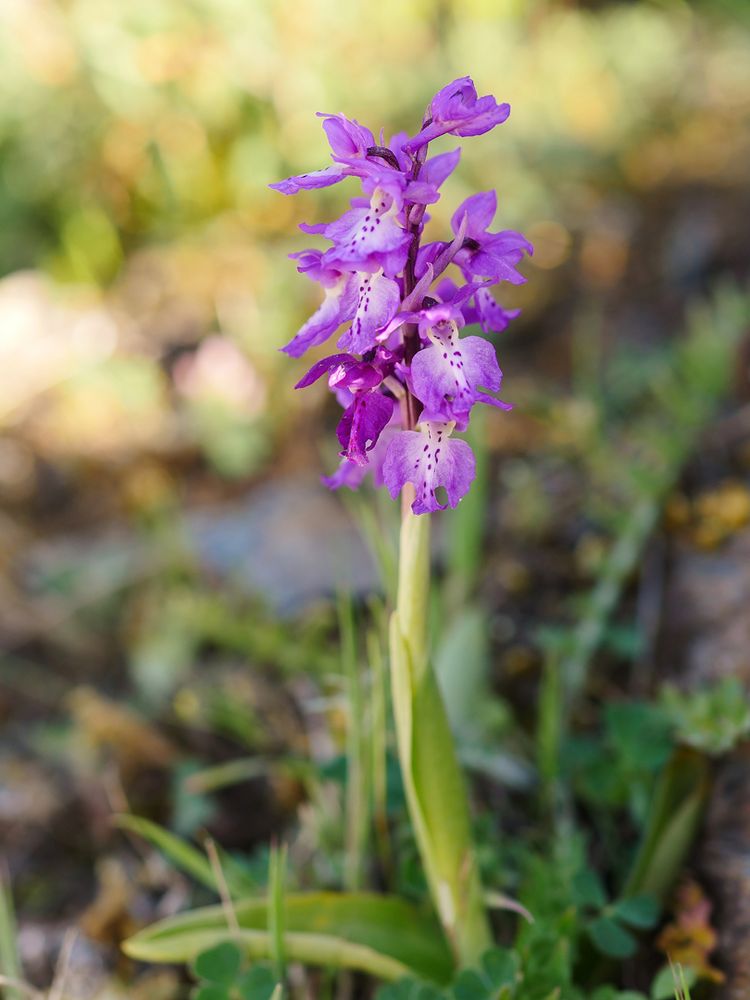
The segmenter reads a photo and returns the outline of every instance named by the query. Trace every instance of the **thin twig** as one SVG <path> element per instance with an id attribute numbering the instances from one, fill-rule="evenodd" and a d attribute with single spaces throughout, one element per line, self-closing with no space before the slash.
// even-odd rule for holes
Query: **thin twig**
<path id="1" fill-rule="evenodd" d="M 66 932 L 56 965 L 54 978 L 48 994 L 48 1000 L 63 1000 L 73 951 L 78 933 L 72 929 Z"/>

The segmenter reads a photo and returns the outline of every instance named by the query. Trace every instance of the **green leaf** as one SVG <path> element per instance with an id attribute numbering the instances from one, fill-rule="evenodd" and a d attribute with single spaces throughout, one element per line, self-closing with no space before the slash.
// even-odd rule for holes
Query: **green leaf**
<path id="1" fill-rule="evenodd" d="M 472 969 L 468 969 L 460 972 L 453 985 L 453 993 L 456 1000 L 488 1000 L 490 993 L 488 985 L 483 979 L 478 972 Z"/>
<path id="2" fill-rule="evenodd" d="M 270 1000 L 277 985 L 275 976 L 270 968 L 264 965 L 256 965 L 241 977 L 238 983 L 238 990 L 241 1000 Z"/>
<path id="3" fill-rule="evenodd" d="M 666 763 L 673 746 L 670 723 L 666 711 L 650 703 L 638 702 L 622 702 L 609 705 L 605 713 L 607 733 L 620 758 L 635 767 L 651 770 L 661 767 Z"/>
<path id="4" fill-rule="evenodd" d="M 434 667 L 452 730 L 477 742 L 483 731 L 488 703 L 488 628 L 485 614 L 477 608 L 471 606 L 457 614 L 446 627 L 434 656 Z"/>
<path id="5" fill-rule="evenodd" d="M 453 970 L 453 959 L 442 932 L 433 915 L 398 898 L 367 893 L 343 894 L 321 892 L 306 894 L 288 894 L 286 900 L 284 944 L 288 960 L 320 966 L 357 969 L 387 981 L 412 974 L 439 984 L 449 981 Z M 123 949 L 130 957 L 149 962 L 189 962 L 207 948 L 231 938 L 253 959 L 268 959 L 271 951 L 266 899 L 237 900 L 235 910 L 240 929 L 239 936 L 228 931 L 222 906 L 200 908 L 156 923 L 124 942 Z"/>
<path id="6" fill-rule="evenodd" d="M 394 983 L 390 983 L 379 988 L 375 996 L 375 1000 L 446 1000 L 446 994 L 430 985 L 411 978 L 405 978 Z"/>
<path id="7" fill-rule="evenodd" d="M 588 925 L 587 930 L 589 935 L 596 946 L 603 954 L 615 958 L 627 958 L 633 955 L 637 948 L 637 943 L 633 936 L 619 925 L 616 921 L 608 917 L 599 917 Z"/>
<path id="8" fill-rule="evenodd" d="M 573 902 L 580 907 L 589 907 L 599 910 L 606 906 L 607 896 L 603 884 L 598 874 L 590 869 L 583 869 L 575 875 L 572 886 Z"/>
<path id="9" fill-rule="evenodd" d="M 487 978 L 496 989 L 506 985 L 513 985 L 517 980 L 520 969 L 520 963 L 517 953 L 507 949 L 492 948 L 483 955 L 481 964 Z"/>
<path id="10" fill-rule="evenodd" d="M 484 953 L 481 960 L 481 966 L 477 969 L 465 969 L 460 971 L 454 982 L 449 995 L 455 1000 L 496 1000 L 510 996 L 512 988 L 516 982 L 519 970 L 519 959 L 515 953 L 501 948 L 493 948 Z"/>
<path id="11" fill-rule="evenodd" d="M 650 805 L 646 829 L 634 863 L 623 890 L 624 897 L 649 894 L 662 903 L 674 882 L 692 844 L 705 808 L 711 780 L 710 764 L 705 756 L 689 748 L 678 748 L 660 776 Z"/>
<path id="12" fill-rule="evenodd" d="M 694 985 L 697 980 L 697 974 L 691 967 L 681 966 L 674 967 L 666 964 L 657 974 L 652 982 L 650 995 L 652 1000 L 672 1000 L 677 994 L 679 980 L 677 969 L 681 971 L 685 984 L 688 988 Z"/>
<path id="13" fill-rule="evenodd" d="M 224 986 L 213 984 L 202 985 L 192 992 L 191 996 L 191 1000 L 230 1000 L 229 990 Z"/>
<path id="14" fill-rule="evenodd" d="M 430 555 L 430 519 L 406 512 L 402 518 L 397 609 L 392 613 L 390 626 L 391 692 L 401 770 L 411 822 L 433 902 L 463 964 L 474 964 L 492 943 L 472 837 L 467 792 L 438 681 L 428 659 L 427 625 Z"/>
<path id="15" fill-rule="evenodd" d="M 620 921 L 632 927 L 646 929 L 653 927 L 658 921 L 660 910 L 658 903 L 651 895 L 640 895 L 620 900 L 612 906 L 612 912 Z"/>
<path id="16" fill-rule="evenodd" d="M 234 982 L 239 972 L 242 960 L 242 955 L 237 945 L 229 941 L 225 941 L 203 952 L 196 957 L 193 966 L 196 977 L 206 980 L 210 983 L 231 986 Z"/>

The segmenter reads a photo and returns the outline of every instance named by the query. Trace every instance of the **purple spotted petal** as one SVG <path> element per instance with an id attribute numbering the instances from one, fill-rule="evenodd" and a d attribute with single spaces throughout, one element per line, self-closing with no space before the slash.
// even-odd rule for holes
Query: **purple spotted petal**
<path id="1" fill-rule="evenodd" d="M 455 324 L 441 321 L 430 330 L 430 338 L 433 342 L 430 346 L 418 352 L 412 361 L 411 372 L 414 393 L 424 406 L 428 415 L 448 421 L 455 421 L 460 430 L 465 428 L 472 406 L 480 400 L 481 388 L 495 393 L 500 388 L 502 377 L 493 346 L 483 338 L 471 336 L 459 339 Z"/>
<path id="2" fill-rule="evenodd" d="M 404 248 L 411 239 L 404 229 L 402 215 L 398 201 L 390 194 L 379 189 L 373 195 L 369 205 L 352 208 L 338 220 L 326 226 L 322 233 L 336 245 L 327 255 L 332 263 L 355 265 L 366 260 L 373 254 L 381 254 Z"/>
<path id="3" fill-rule="evenodd" d="M 316 312 L 302 327 L 297 334 L 282 350 L 292 357 L 299 357 L 311 347 L 322 343 L 330 337 L 342 323 L 348 322 L 355 314 L 357 306 L 356 277 L 352 275 L 342 275 L 335 284 L 326 288 L 324 301 Z"/>
<path id="4" fill-rule="evenodd" d="M 377 332 L 387 325 L 397 311 L 400 300 L 400 290 L 396 281 L 386 277 L 381 272 L 373 274 L 359 273 L 356 277 L 360 283 L 355 285 L 356 301 L 355 311 L 351 327 L 342 335 L 337 344 L 343 350 L 355 354 L 362 354 L 375 346 L 375 339 Z"/>
<path id="5" fill-rule="evenodd" d="M 359 465 L 366 465 L 368 461 L 367 453 L 375 446 L 381 433 L 391 419 L 394 403 L 393 399 L 375 391 L 355 394 L 353 401 L 343 414 L 337 428 L 337 435 L 342 447 L 341 456 Z"/>
<path id="6" fill-rule="evenodd" d="M 388 447 L 383 467 L 383 480 L 394 500 L 407 482 L 414 484 L 416 495 L 411 508 L 416 515 L 456 506 L 460 500 L 467 492 L 475 476 L 475 461 L 472 451 L 466 442 L 450 438 L 451 424 L 426 422 L 421 425 L 421 431 L 403 431 L 396 434 Z M 447 503 L 443 503 L 438 493 L 441 486 L 446 492 Z"/>

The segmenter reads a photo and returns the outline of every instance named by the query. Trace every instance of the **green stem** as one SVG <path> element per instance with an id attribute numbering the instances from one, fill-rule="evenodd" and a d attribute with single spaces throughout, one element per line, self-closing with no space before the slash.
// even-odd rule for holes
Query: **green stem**
<path id="1" fill-rule="evenodd" d="M 428 657 L 427 613 L 430 578 L 430 516 L 415 516 L 407 508 L 402 519 L 397 607 L 391 619 L 391 654 L 392 694 L 400 762 L 411 820 L 433 901 L 459 965 L 473 965 L 492 942 L 471 834 L 467 793 L 439 687 Z"/>

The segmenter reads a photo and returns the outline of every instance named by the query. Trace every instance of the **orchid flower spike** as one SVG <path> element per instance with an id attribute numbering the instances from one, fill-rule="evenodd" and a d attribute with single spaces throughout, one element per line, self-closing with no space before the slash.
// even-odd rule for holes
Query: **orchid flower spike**
<path id="1" fill-rule="evenodd" d="M 324 377 L 344 409 L 337 429 L 341 461 L 338 471 L 323 480 L 331 488 L 357 488 L 368 472 L 396 498 L 407 482 L 414 486 L 413 512 L 418 515 L 457 505 L 475 478 L 475 460 L 469 445 L 451 434 L 465 431 L 477 403 L 510 410 L 510 405 L 497 398 L 503 378 L 492 343 L 483 336 L 462 334 L 466 324 L 478 324 L 484 334 L 503 331 L 519 310 L 504 310 L 488 289 L 505 281 L 516 285 L 526 280 L 517 265 L 534 249 L 523 235 L 514 231 L 488 232 L 497 208 L 495 191 L 477 193 L 466 199 L 453 214 L 451 240 L 423 243 L 428 207 L 440 199 L 440 188 L 459 163 L 460 148 L 428 157 L 428 145 L 440 136 L 479 136 L 507 120 L 511 108 L 489 96 L 479 97 L 470 77 L 461 77 L 441 89 L 430 103 L 420 130 L 413 136 L 396 134 L 387 146 L 363 126 L 341 114 L 321 114 L 333 161 L 329 166 L 270 185 L 285 195 L 330 186 L 350 177 L 358 179 L 363 192 L 340 218 L 327 224 L 301 226 L 305 232 L 323 237 L 331 245 L 294 254 L 298 270 L 322 287 L 323 303 L 282 350 L 296 358 L 338 333 L 337 352 L 317 361 L 296 386 L 301 389 Z M 444 274 L 453 265 L 463 285 Z"/>

